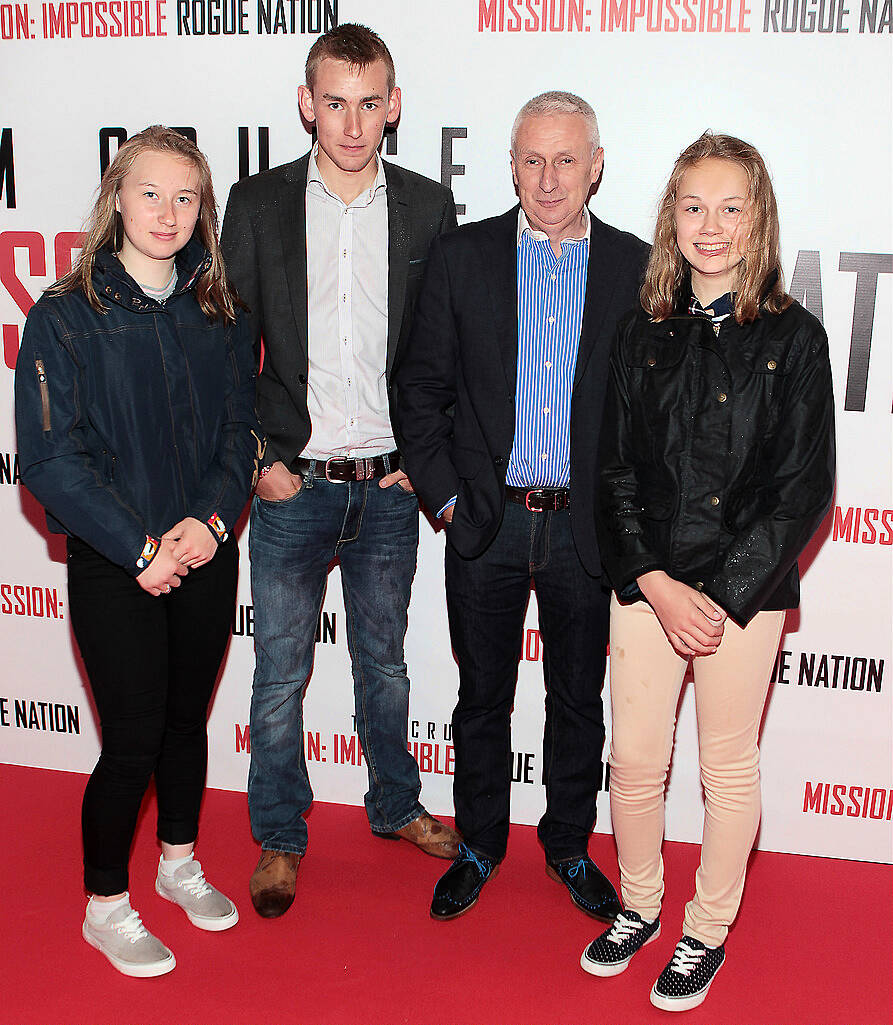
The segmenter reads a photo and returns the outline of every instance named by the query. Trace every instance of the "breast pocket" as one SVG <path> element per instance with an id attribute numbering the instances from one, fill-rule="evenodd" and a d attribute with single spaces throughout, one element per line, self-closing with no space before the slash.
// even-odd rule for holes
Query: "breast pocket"
<path id="1" fill-rule="evenodd" d="M 658 338 L 633 339 L 624 346 L 621 355 L 626 369 L 634 415 L 637 420 L 641 418 L 654 433 L 658 442 L 674 424 L 678 426 L 683 410 L 685 357 L 687 350 L 685 342 L 672 335 Z"/>
<path id="2" fill-rule="evenodd" d="M 764 440 L 777 429 L 783 405 L 784 391 L 793 361 L 789 342 L 768 341 L 754 349 L 741 352 L 740 389 L 743 401 L 741 405 L 755 436 Z"/>

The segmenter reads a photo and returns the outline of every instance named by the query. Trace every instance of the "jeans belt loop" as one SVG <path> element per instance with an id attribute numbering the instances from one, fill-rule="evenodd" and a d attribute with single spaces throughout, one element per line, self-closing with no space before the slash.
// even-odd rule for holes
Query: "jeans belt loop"
<path id="1" fill-rule="evenodd" d="M 303 486 L 309 489 L 314 486 L 315 469 L 317 460 L 311 459 L 309 463 L 309 466 L 305 476 L 303 476 Z"/>

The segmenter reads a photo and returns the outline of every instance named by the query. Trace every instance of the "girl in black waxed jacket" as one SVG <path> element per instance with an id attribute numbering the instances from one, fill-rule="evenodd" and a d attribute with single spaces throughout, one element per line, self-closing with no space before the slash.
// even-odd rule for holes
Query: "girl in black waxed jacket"
<path id="1" fill-rule="evenodd" d="M 600 556 L 615 593 L 611 613 L 611 813 L 618 846 L 624 910 L 613 926 L 584 951 L 581 964 L 593 975 L 611 976 L 624 970 L 635 953 L 660 934 L 664 789 L 672 748 L 677 703 L 685 671 L 693 664 L 700 762 L 706 809 L 701 861 L 676 950 L 651 990 L 652 1004 L 668 1011 L 683 1011 L 701 1004 L 725 958 L 724 941 L 740 904 L 746 863 L 760 819 L 758 732 L 786 611 L 799 603 L 797 560 L 831 505 L 834 477 L 834 417 L 827 337 L 820 323 L 783 291 L 778 254 L 778 217 L 771 183 L 760 153 L 739 139 L 707 133 L 680 154 L 665 191 L 639 308 L 619 324 L 600 443 L 600 485 L 597 514 Z"/>
<path id="2" fill-rule="evenodd" d="M 239 915 L 231 901 L 207 882 L 193 852 L 207 760 L 206 712 L 228 638 L 236 591 L 239 551 L 232 531 L 254 483 L 262 444 L 254 410 L 254 358 L 219 256 L 215 202 L 207 160 L 193 144 L 172 130 L 155 125 L 123 144 L 103 177 L 80 256 L 69 274 L 49 289 L 28 314 L 16 371 L 16 418 L 23 482 L 46 508 L 50 529 L 67 533 L 70 617 L 102 725 L 102 752 L 85 790 L 82 813 L 85 886 L 91 894 L 81 934 L 123 974 L 141 977 L 162 975 L 175 967 L 174 954 L 145 928 L 127 893 L 129 852 L 141 802 L 151 776 L 155 777 L 161 850 L 155 888 L 159 896 L 181 907 L 195 926 L 212 932 L 235 926 Z"/>

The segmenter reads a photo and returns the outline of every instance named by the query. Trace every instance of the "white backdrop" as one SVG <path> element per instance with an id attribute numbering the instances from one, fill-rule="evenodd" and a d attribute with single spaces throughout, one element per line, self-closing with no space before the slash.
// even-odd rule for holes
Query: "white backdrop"
<path id="1" fill-rule="evenodd" d="M 707 127 L 739 135 L 760 147 L 773 172 L 782 218 L 783 262 L 793 293 L 821 317 L 829 333 L 837 399 L 838 479 L 835 508 L 806 558 L 802 610 L 789 616 L 763 729 L 764 818 L 758 844 L 765 849 L 890 862 L 891 858 L 891 555 L 893 548 L 891 485 L 891 0 L 284 0 L 98 0 L 88 3 L 0 3 L 0 302 L 4 363 L 0 368 L 0 644 L 0 760 L 89 772 L 99 751 L 94 714 L 69 632 L 62 547 L 47 536 L 39 509 L 18 483 L 12 410 L 13 370 L 24 314 L 66 261 L 98 180 L 102 149 L 154 122 L 193 127 L 211 162 L 221 206 L 240 171 L 240 129 L 247 144 L 248 170 L 257 171 L 266 138 L 271 166 L 304 153 L 310 140 L 297 116 L 296 91 L 314 34 L 334 21 L 362 21 L 379 31 L 392 49 L 405 100 L 390 159 L 451 185 L 466 221 L 500 213 L 515 201 L 508 165 L 508 132 L 517 109 L 529 97 L 548 88 L 569 88 L 590 100 L 598 112 L 606 155 L 603 183 L 591 205 L 602 219 L 650 239 L 656 201 L 676 154 Z M 449 722 L 458 683 L 443 609 L 442 536 L 424 522 L 406 646 L 412 689 L 410 741 L 422 767 L 423 801 L 435 813 L 451 813 Z M 366 783 L 351 720 L 352 696 L 338 570 L 330 578 L 315 669 L 305 705 L 312 779 L 318 799 L 360 804 Z M 211 714 L 209 785 L 242 791 L 247 771 L 246 735 L 253 663 L 246 535 L 242 535 L 243 569 L 230 652 Z M 534 823 L 544 807 L 540 780 L 543 692 L 535 603 L 532 598 L 513 721 L 516 769 L 513 821 Z M 683 698 L 668 800 L 667 836 L 698 841 L 702 814 L 692 696 Z M 611 830 L 607 796 L 602 795 L 597 830 Z"/>

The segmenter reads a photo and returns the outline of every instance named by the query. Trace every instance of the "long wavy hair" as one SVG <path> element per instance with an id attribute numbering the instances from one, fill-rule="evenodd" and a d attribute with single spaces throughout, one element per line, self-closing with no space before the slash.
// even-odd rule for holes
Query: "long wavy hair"
<path id="1" fill-rule="evenodd" d="M 243 305 L 227 279 L 218 239 L 217 205 L 213 189 L 210 167 L 203 153 L 187 138 L 164 126 L 154 125 L 135 135 L 122 144 L 102 177 L 94 206 L 85 223 L 82 248 L 70 271 L 47 290 L 48 294 L 61 294 L 81 289 L 93 309 L 103 313 L 107 312 L 94 287 L 92 278 L 97 252 L 105 246 L 117 251 L 120 247 L 124 224 L 116 210 L 116 198 L 121 184 L 140 154 L 149 151 L 164 153 L 189 161 L 200 174 L 200 210 L 194 234 L 210 255 L 210 264 L 196 282 L 196 298 L 202 310 L 209 319 L 235 320 L 236 307 Z"/>
<path id="2" fill-rule="evenodd" d="M 752 322 L 758 316 L 761 305 L 773 313 L 779 313 L 794 301 L 785 291 L 779 256 L 779 224 L 776 201 L 769 173 L 759 152 L 748 143 L 729 135 L 715 135 L 707 131 L 683 151 L 677 159 L 659 205 L 653 246 L 640 296 L 641 305 L 654 321 L 665 320 L 674 313 L 680 300 L 679 293 L 689 268 L 676 242 L 675 204 L 681 179 L 688 169 L 709 158 L 728 160 L 743 168 L 748 178 L 749 188 L 747 211 L 750 218 L 750 233 L 746 243 L 736 291 L 734 316 L 739 324 Z"/>

